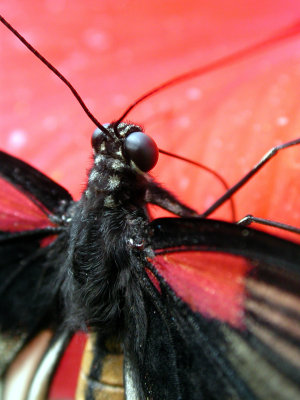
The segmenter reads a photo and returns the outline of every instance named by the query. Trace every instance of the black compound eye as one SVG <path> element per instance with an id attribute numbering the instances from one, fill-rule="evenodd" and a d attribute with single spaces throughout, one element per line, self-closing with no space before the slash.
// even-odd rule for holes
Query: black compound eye
<path id="1" fill-rule="evenodd" d="M 126 137 L 124 145 L 125 150 L 127 155 L 136 165 L 141 171 L 146 172 L 150 170 L 156 165 L 158 158 L 158 149 L 156 144 L 153 139 L 142 132 L 137 131 L 131 133 Z"/>
<path id="2" fill-rule="evenodd" d="M 101 144 L 105 139 L 105 136 L 103 132 L 98 128 L 96 128 L 92 135 L 91 142 L 92 146 L 96 152 L 98 152 Z"/>

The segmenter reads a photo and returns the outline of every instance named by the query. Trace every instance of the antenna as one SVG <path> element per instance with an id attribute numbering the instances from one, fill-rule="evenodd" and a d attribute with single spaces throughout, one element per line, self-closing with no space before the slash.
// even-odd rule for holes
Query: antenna
<path id="1" fill-rule="evenodd" d="M 14 28 L 0 15 L 0 21 L 20 40 L 35 56 L 55 74 L 58 78 L 62 80 L 65 84 L 71 91 L 87 115 L 101 131 L 109 136 L 112 136 L 109 132 L 94 116 L 88 108 L 77 91 L 67 79 L 42 55 Z"/>
<path id="2" fill-rule="evenodd" d="M 132 103 L 123 113 L 120 118 L 116 121 L 116 125 L 123 121 L 126 116 L 140 103 L 151 96 L 169 87 L 180 83 L 185 80 L 193 78 L 197 76 L 206 74 L 223 67 L 238 61 L 252 54 L 271 46 L 300 33 L 300 21 L 296 21 L 296 22 L 272 35 L 272 36 L 258 43 L 240 50 L 229 55 L 218 59 L 210 63 L 187 72 L 171 79 L 151 90 L 147 92 Z"/>

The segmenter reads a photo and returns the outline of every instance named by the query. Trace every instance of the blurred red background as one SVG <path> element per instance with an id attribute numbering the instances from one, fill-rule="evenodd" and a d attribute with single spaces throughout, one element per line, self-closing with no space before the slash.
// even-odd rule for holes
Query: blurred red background
<path id="1" fill-rule="evenodd" d="M 300 3 L 290 0 L 233 1 L 150 1 L 93 1 L 77 2 L 54 0 L 35 2 L 31 0 L 1 0 L 1 13 L 17 29 L 51 62 L 72 82 L 97 118 L 104 123 L 118 118 L 127 106 L 140 95 L 172 77 L 226 55 L 271 36 L 277 31 L 300 19 Z M 143 125 L 147 133 L 154 137 L 159 147 L 203 163 L 220 172 L 231 185 L 245 173 L 274 145 L 299 137 L 300 71 L 300 34 L 234 64 L 160 92 L 140 105 L 130 114 L 129 119 Z M 1 97 L 0 119 L 1 149 L 19 157 L 35 166 L 66 187 L 75 198 L 79 198 L 86 179 L 86 171 L 91 162 L 90 137 L 95 128 L 65 86 L 26 49 L 5 27 L 1 26 L 1 66 L 0 75 Z M 300 146 L 282 152 L 234 197 L 238 219 L 249 213 L 299 226 L 300 162 Z M 155 178 L 200 212 L 209 206 L 224 190 L 215 179 L 198 169 L 184 163 L 162 156 L 153 172 Z M 230 219 L 229 206 L 225 205 L 212 217 Z M 70 390 L 59 396 L 72 396 Z M 73 360 L 70 369 L 75 370 Z"/>

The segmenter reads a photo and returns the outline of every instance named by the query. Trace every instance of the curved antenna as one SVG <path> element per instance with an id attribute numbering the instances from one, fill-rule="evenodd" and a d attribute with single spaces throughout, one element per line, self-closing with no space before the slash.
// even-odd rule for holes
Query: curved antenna
<path id="1" fill-rule="evenodd" d="M 224 178 L 222 176 L 212 169 L 202 164 L 184 157 L 161 149 L 158 151 L 162 154 L 178 159 L 200 168 L 206 171 L 211 174 L 216 178 L 217 178 L 222 185 L 225 189 L 226 193 L 230 190 L 230 188 L 228 184 Z M 236 219 L 236 213 L 233 198 L 229 198 L 231 209 L 233 221 L 237 220 Z"/>
<path id="2" fill-rule="evenodd" d="M 277 43 L 278 42 L 289 38 L 300 33 L 300 20 L 287 27 L 279 31 L 274 35 L 254 45 L 247 47 L 222 58 L 220 58 L 206 65 L 199 67 L 188 72 L 175 77 L 147 92 L 132 103 L 115 123 L 117 125 L 124 120 L 124 119 L 135 107 L 146 99 L 155 94 L 171 86 L 178 84 L 183 81 L 190 79 L 197 76 L 205 74 L 238 61 L 258 51 Z"/>
<path id="3" fill-rule="evenodd" d="M 92 121 L 101 131 L 109 136 L 112 136 L 109 132 L 94 116 L 88 108 L 77 91 L 67 79 L 42 55 L 15 29 L 0 15 L 0 21 L 20 40 L 35 56 L 55 74 L 58 78 L 62 80 L 65 84 L 71 91 L 87 115 Z"/>

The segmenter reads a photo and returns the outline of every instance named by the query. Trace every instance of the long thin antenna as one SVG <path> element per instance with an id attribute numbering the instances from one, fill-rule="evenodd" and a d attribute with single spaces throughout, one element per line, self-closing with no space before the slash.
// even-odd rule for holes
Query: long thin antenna
<path id="1" fill-rule="evenodd" d="M 65 84 L 71 91 L 87 115 L 98 128 L 103 132 L 109 136 L 111 136 L 109 132 L 94 116 L 88 108 L 77 91 L 67 79 L 42 55 L 14 28 L 0 15 L 0 21 L 20 40 L 35 56 L 55 74 L 58 78 L 62 80 Z"/>
<path id="2" fill-rule="evenodd" d="M 171 86 L 200 75 L 211 72 L 215 70 L 226 66 L 242 59 L 256 52 L 279 42 L 280 41 L 287 39 L 300 33 L 300 21 L 298 21 L 288 27 L 281 30 L 277 33 L 261 42 L 245 48 L 222 58 L 216 60 L 206 65 L 199 67 L 188 72 L 175 77 L 147 92 L 132 103 L 115 123 L 117 125 L 124 120 L 125 117 L 140 103 L 149 97 Z"/>

